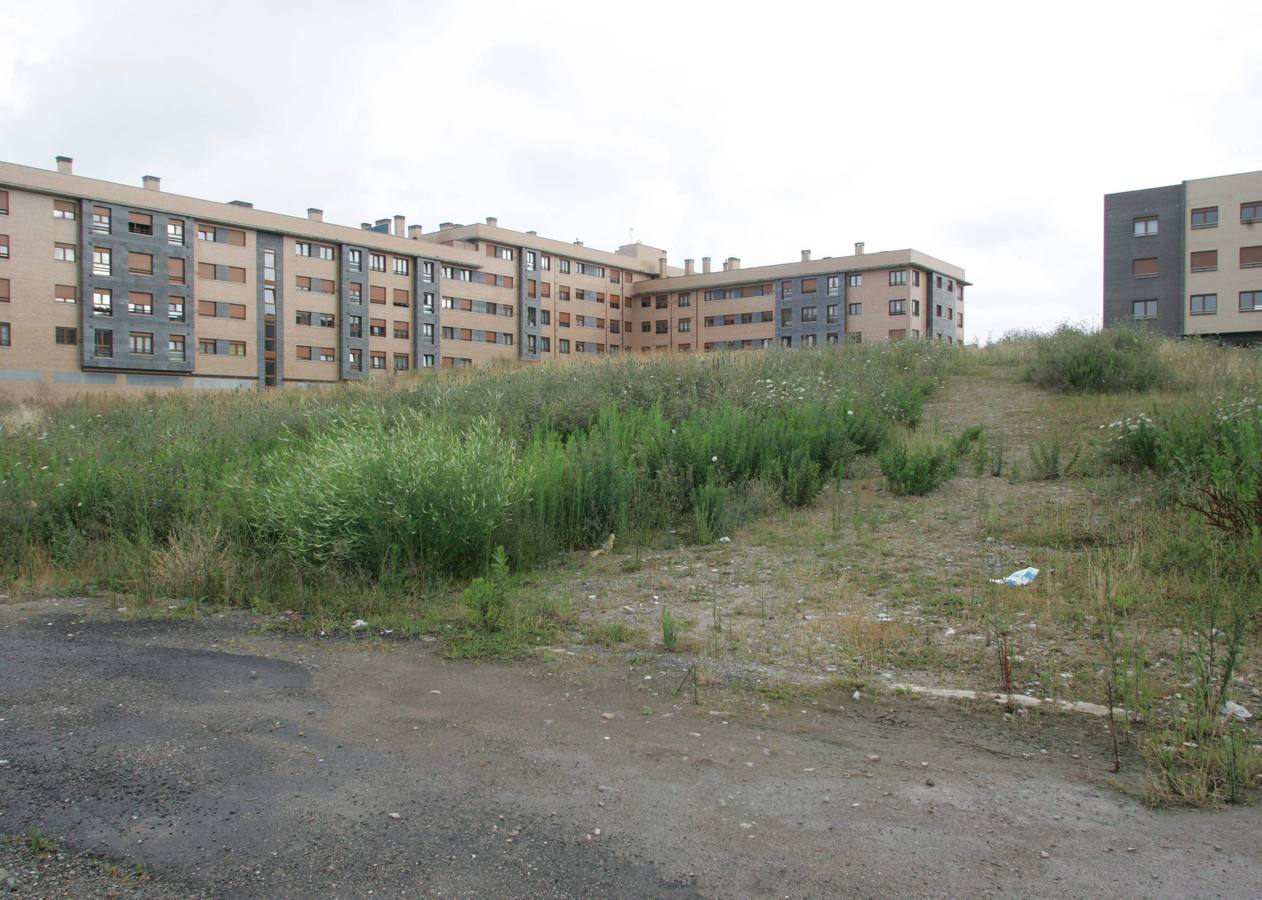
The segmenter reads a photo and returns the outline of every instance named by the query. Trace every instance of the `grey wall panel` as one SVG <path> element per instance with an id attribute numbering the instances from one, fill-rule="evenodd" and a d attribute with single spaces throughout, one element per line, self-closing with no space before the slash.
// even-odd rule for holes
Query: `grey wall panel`
<path id="1" fill-rule="evenodd" d="M 1156 319 L 1145 323 L 1165 334 L 1176 335 L 1184 331 L 1184 222 L 1185 212 L 1184 189 L 1182 184 L 1105 195 L 1103 323 L 1107 326 L 1132 323 L 1132 301 L 1151 299 L 1158 300 Z M 1132 262 L 1135 258 L 1158 258 L 1159 274 L 1155 277 L 1136 278 L 1132 276 Z M 1133 222 L 1137 216 L 1158 216 L 1158 234 L 1138 237 L 1133 234 Z"/>

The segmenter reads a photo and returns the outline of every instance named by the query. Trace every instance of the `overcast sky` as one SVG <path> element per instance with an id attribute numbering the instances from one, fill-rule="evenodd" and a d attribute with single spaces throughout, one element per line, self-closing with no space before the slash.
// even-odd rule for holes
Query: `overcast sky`
<path id="1" fill-rule="evenodd" d="M 983 339 L 1010 329 L 1100 318 L 1102 194 L 1210 175 L 1262 169 L 1262 17 L 1249 2 L 942 3 L 722 3 L 326 2 L 0 2 L 0 159 L 49 168 L 56 153 L 74 156 L 78 174 L 130 183 L 155 173 L 166 190 L 302 215 L 308 206 L 323 207 L 329 221 L 350 224 L 400 213 L 426 227 L 498 216 L 502 225 L 611 249 L 633 237 L 668 250 L 671 259 L 738 256 L 746 266 L 794 260 L 805 247 L 819 256 L 848 254 L 859 239 L 871 250 L 913 247 L 964 267 L 974 285 L 966 301 L 968 335 Z"/>

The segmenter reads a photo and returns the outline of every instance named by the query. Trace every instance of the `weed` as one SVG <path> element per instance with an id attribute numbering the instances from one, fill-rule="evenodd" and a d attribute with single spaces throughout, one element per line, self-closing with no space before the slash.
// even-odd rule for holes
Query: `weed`
<path id="1" fill-rule="evenodd" d="M 1075 444 L 1065 460 L 1066 448 L 1062 439 L 1055 437 L 1037 441 L 1030 446 L 1029 453 L 1031 471 L 1030 476 L 1033 480 L 1055 480 L 1067 475 L 1078 461 L 1082 446 Z"/>
<path id="2" fill-rule="evenodd" d="M 677 650 L 679 643 L 679 638 L 683 630 L 684 623 L 672 616 L 667 608 L 663 606 L 661 617 L 662 647 L 669 652 L 673 652 Z"/>
<path id="3" fill-rule="evenodd" d="M 58 852 L 58 846 L 43 834 L 38 828 L 32 826 L 27 829 L 26 836 L 26 844 L 31 852 L 37 854 L 54 854 Z"/>
<path id="4" fill-rule="evenodd" d="M 613 621 L 598 624 L 588 628 L 585 635 L 587 643 L 612 647 L 624 644 L 629 644 L 635 646 L 645 646 L 646 638 L 644 632 L 620 621 Z"/>
<path id="5" fill-rule="evenodd" d="M 477 627 L 486 633 L 495 631 L 506 610 L 510 607 L 511 576 L 508 569 L 507 556 L 503 547 L 499 546 L 494 551 L 488 573 L 473 579 L 463 595 L 464 603 Z"/>
<path id="6" fill-rule="evenodd" d="M 954 476 L 957 467 L 955 448 L 953 444 L 926 445 L 913 447 L 904 442 L 889 444 L 879 455 L 881 470 L 887 480 L 890 490 L 897 494 L 918 496 L 930 493 Z"/>
<path id="7" fill-rule="evenodd" d="M 1035 359 L 1027 371 L 1027 378 L 1043 388 L 1068 393 L 1099 393 L 1129 391 L 1149 391 L 1173 382 L 1173 374 L 1160 357 L 1160 338 L 1153 333 L 1136 329 L 1112 328 L 1097 332 L 1064 325 L 1049 335 L 1032 337 Z"/>

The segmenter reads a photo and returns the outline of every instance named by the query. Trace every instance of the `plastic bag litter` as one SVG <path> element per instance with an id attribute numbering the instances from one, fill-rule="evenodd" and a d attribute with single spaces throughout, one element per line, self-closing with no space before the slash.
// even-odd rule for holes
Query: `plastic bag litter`
<path id="1" fill-rule="evenodd" d="M 1233 701 L 1225 701 L 1221 710 L 1221 714 L 1224 719 L 1235 719 L 1245 721 L 1252 718 L 1251 712 L 1243 706 Z"/>
<path id="2" fill-rule="evenodd" d="M 1032 566 L 1012 573 L 1004 579 L 990 579 L 991 583 L 1004 584 L 1011 586 L 1022 586 L 1027 585 L 1034 581 L 1038 575 L 1040 570 Z"/>

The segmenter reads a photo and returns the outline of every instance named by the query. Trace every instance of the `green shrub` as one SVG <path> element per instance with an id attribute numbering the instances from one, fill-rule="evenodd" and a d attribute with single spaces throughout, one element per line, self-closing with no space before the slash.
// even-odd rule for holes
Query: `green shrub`
<path id="1" fill-rule="evenodd" d="M 509 571 L 507 555 L 503 547 L 499 546 L 494 551 L 488 573 L 473 579 L 463 593 L 463 601 L 474 623 L 484 632 L 495 631 L 510 603 L 511 576 Z"/>
<path id="2" fill-rule="evenodd" d="M 905 442 L 899 441 L 890 444 L 879 453 L 880 468 L 892 492 L 903 495 L 925 495 L 936 489 L 955 475 L 957 464 L 954 443 L 930 445 L 910 446 Z"/>
<path id="3" fill-rule="evenodd" d="M 1160 357 L 1161 338 L 1149 331 L 1125 328 L 1116 328 L 1094 331 L 1062 325 L 1053 334 L 1033 336 L 1035 359 L 1026 372 L 1027 378 L 1042 388 L 1068 393 L 1102 393 L 1153 390 L 1173 383 L 1173 374 Z"/>
<path id="4" fill-rule="evenodd" d="M 678 647 L 678 641 L 683 629 L 683 623 L 671 615 L 667 608 L 663 606 L 661 617 L 662 643 L 664 649 L 673 653 Z"/>
<path id="5" fill-rule="evenodd" d="M 698 543 L 711 543 L 726 531 L 728 523 L 728 508 L 730 497 L 729 487 L 715 481 L 708 481 L 695 490 L 693 501 L 695 536 Z"/>
<path id="6" fill-rule="evenodd" d="M 249 510 L 257 544 L 280 549 L 296 560 L 311 563 L 335 563 L 361 572 L 383 572 L 400 565 L 406 570 L 462 575 L 482 568 L 497 540 L 523 516 L 532 474 L 526 461 L 485 421 L 459 432 L 411 413 L 388 422 L 370 419 L 344 422 L 343 427 L 307 442 L 282 448 L 263 461 L 259 479 L 249 487 Z"/>

